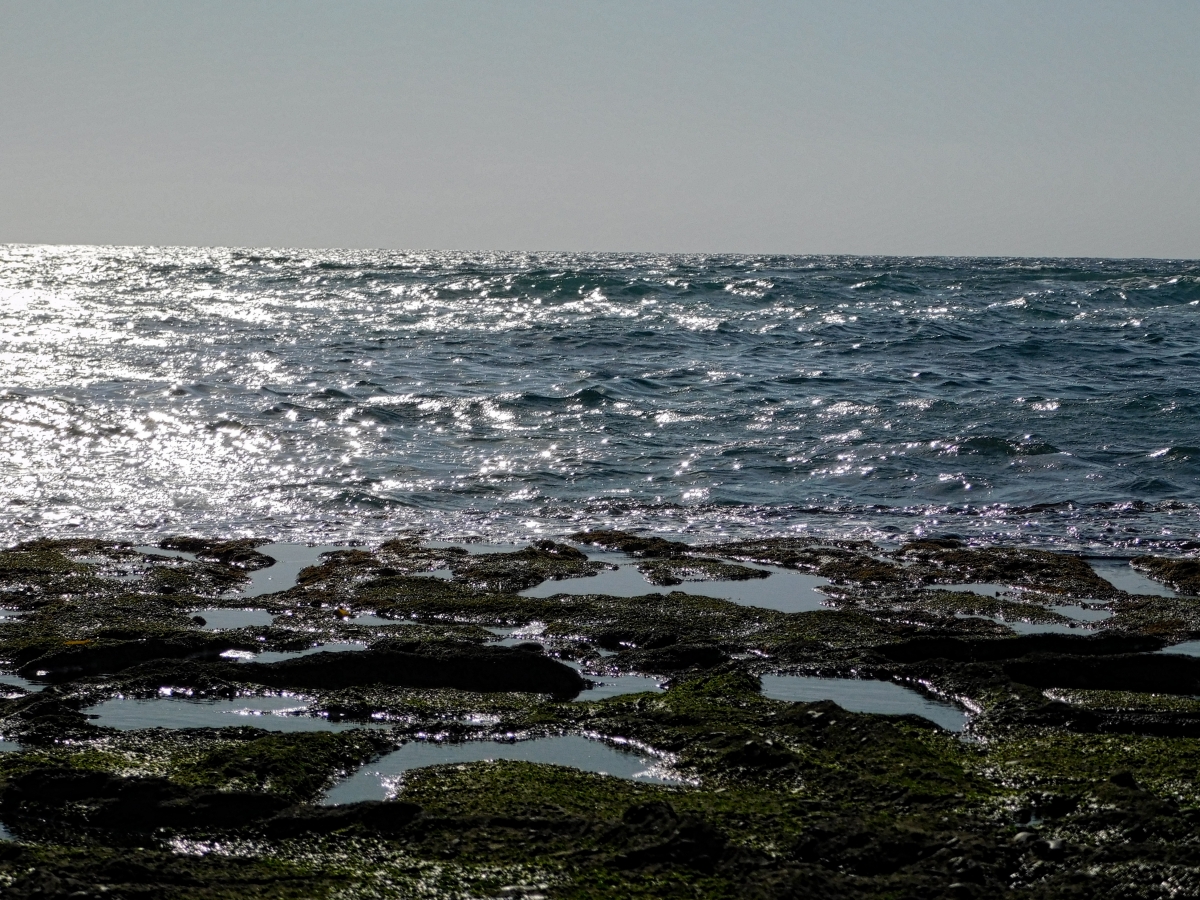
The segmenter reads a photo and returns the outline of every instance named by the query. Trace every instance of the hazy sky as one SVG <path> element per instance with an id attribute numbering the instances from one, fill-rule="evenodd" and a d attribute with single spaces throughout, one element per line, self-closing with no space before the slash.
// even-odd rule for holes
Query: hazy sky
<path id="1" fill-rule="evenodd" d="M 592 2 L 346 2 L 0 2 L 0 242 L 498 249 L 660 250 L 813 253 L 986 254 L 1200 257 L 1200 2 L 868 2 L 596 0 Z"/>

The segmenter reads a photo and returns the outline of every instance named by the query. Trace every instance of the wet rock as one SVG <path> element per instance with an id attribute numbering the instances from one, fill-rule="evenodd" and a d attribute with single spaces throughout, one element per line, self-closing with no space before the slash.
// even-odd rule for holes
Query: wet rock
<path id="1" fill-rule="evenodd" d="M 249 571 L 267 568 L 275 563 L 274 559 L 258 552 L 255 548 L 270 542 L 265 539 L 244 539 L 223 541 L 183 536 L 173 536 L 163 540 L 157 545 L 163 549 L 180 551 L 194 554 L 198 558 Z"/>
<path id="2" fill-rule="evenodd" d="M 777 772 L 782 769 L 795 768 L 799 758 L 786 748 L 769 740 L 762 741 L 751 740 L 726 751 L 720 757 L 722 765 L 737 769 L 764 772 Z"/>
<path id="3" fill-rule="evenodd" d="M 1132 567 L 1184 594 L 1191 596 L 1200 596 L 1200 560 L 1192 559 L 1172 559 L 1157 557 L 1142 557 L 1132 561 Z"/>
<path id="4" fill-rule="evenodd" d="M 1030 587 L 1047 593 L 1071 597 L 1105 599 L 1122 597 L 1123 593 L 1095 572 L 1083 558 L 1074 555 L 1022 548 L 995 547 L 987 548 L 942 548 L 936 549 L 910 544 L 897 551 L 897 557 L 908 561 L 907 574 L 929 584 L 964 583 L 997 583 Z"/>
<path id="5" fill-rule="evenodd" d="M 493 592 L 515 592 L 536 586 L 546 580 L 592 576 L 604 568 L 603 564 L 589 560 L 586 555 L 574 547 L 546 540 L 540 541 L 514 553 L 481 554 L 473 556 L 457 557 L 450 562 L 455 580 Z"/>
<path id="6" fill-rule="evenodd" d="M 238 828 L 273 816 L 288 806 L 287 801 L 268 793 L 220 792 L 191 789 L 162 778 L 120 778 L 104 772 L 56 768 L 38 768 L 9 779 L 0 795 L 0 811 L 9 825 L 39 830 L 59 824 L 125 832 L 149 832 L 162 828 Z"/>
<path id="7" fill-rule="evenodd" d="M 679 641 L 679 636 L 675 633 L 652 628 L 644 630 L 608 628 L 596 631 L 592 636 L 594 642 L 602 648 L 611 651 L 619 651 L 630 648 L 641 649 L 656 649 L 673 645 Z"/>
<path id="8" fill-rule="evenodd" d="M 654 870 L 669 866 L 684 866 L 701 871 L 713 871 L 728 846 L 728 838 L 719 830 L 695 816 L 680 815 L 670 803 L 659 801 L 630 807 L 622 817 L 624 842 L 633 846 L 611 857 L 607 864 L 615 868 L 626 870 Z"/>
<path id="9" fill-rule="evenodd" d="M 1140 692 L 1191 695 L 1200 694 L 1200 658 L 1163 654 L 1129 654 L 1099 658 L 1055 655 L 1011 661 L 1004 664 L 1004 671 L 1014 681 L 1042 688 L 1056 687 L 1101 690 L 1122 690 Z"/>
<path id="10" fill-rule="evenodd" d="M 571 539 L 579 543 L 598 546 L 605 549 L 621 551 L 631 556 L 647 558 L 667 558 L 686 555 L 693 549 L 685 543 L 654 537 L 642 536 L 619 530 L 601 530 L 581 531 L 571 535 Z"/>
<path id="11" fill-rule="evenodd" d="M 295 837 L 306 834 L 325 834 L 352 829 L 378 834 L 394 835 L 403 833 L 422 813 L 421 806 L 403 801 L 366 801 L 340 806 L 299 806 L 288 809 L 263 823 L 266 835 L 275 838 Z"/>
<path id="12" fill-rule="evenodd" d="M 385 572 L 381 570 L 379 574 L 415 574 L 448 567 L 451 562 L 457 561 L 469 556 L 468 550 L 460 547 L 434 548 L 423 546 L 417 538 L 402 538 L 390 540 L 381 545 L 377 554 L 380 562 L 391 571 Z"/>
<path id="13" fill-rule="evenodd" d="M 748 580 L 768 577 L 770 573 L 764 570 L 742 566 L 703 557 L 695 557 L 683 558 L 656 558 L 640 564 L 636 567 L 651 584 L 662 586 L 676 585 L 688 581 L 733 580 Z"/>
<path id="14" fill-rule="evenodd" d="M 192 633 L 185 633 L 169 637 L 119 641 L 83 641 L 43 653 L 24 663 L 18 670 L 24 677 L 54 682 L 62 682 L 88 675 L 118 672 L 149 661 L 165 659 L 217 659 L 221 653 L 231 649 L 248 649 L 248 644 L 220 636 Z"/>
<path id="15" fill-rule="evenodd" d="M 1153 652 L 1162 648 L 1165 642 L 1156 638 L 1131 635 L 1107 635 L 1083 636 L 1056 634 L 1035 634 L 997 639 L 920 638 L 880 647 L 877 652 L 897 662 L 913 662 L 929 659 L 944 659 L 962 662 L 979 662 L 1015 659 L 1033 654 L 1044 653 L 1078 656 L 1106 656 L 1120 654 Z"/>
<path id="16" fill-rule="evenodd" d="M 838 542 L 830 544 L 807 538 L 778 538 L 772 539 L 741 541 L 700 546 L 694 550 L 723 557 L 779 566 L 813 573 L 830 579 L 836 583 L 851 582 L 861 584 L 886 585 L 903 585 L 913 580 L 912 576 L 901 567 L 876 558 L 868 553 L 870 545 L 851 542 Z"/>
<path id="17" fill-rule="evenodd" d="M 627 652 L 620 657 L 621 662 L 636 670 L 657 673 L 668 673 L 692 669 L 712 669 L 729 660 L 728 656 L 719 646 L 704 644 L 674 644 L 658 648 Z"/>

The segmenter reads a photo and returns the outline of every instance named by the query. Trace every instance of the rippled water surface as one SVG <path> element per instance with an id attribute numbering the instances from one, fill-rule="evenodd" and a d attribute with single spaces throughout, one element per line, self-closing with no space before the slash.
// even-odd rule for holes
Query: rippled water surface
<path id="1" fill-rule="evenodd" d="M 427 527 L 431 537 L 521 540 L 603 524 L 708 537 L 806 532 L 894 539 L 916 533 L 954 533 L 974 539 L 1080 547 L 1185 549 L 1200 533 L 1200 371 L 1200 264 L 1146 261 L 914 259 L 616 255 L 511 255 L 216 249 L 61 248 L 0 246 L 0 528 L 8 542 L 67 530 L 148 540 L 165 532 L 260 535 L 286 541 L 376 540 L 403 527 Z"/>

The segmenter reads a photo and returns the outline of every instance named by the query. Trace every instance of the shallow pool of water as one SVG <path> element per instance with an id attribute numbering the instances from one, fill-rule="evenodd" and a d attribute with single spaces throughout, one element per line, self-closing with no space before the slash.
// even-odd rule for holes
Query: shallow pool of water
<path id="1" fill-rule="evenodd" d="M 651 584 L 627 557 L 611 554 L 589 554 L 589 558 L 617 565 L 617 570 L 607 569 L 592 576 L 546 581 L 534 587 L 520 592 L 521 596 L 545 598 L 560 594 L 578 595 L 599 594 L 620 597 L 634 597 L 648 594 L 681 591 L 695 595 L 724 599 L 738 604 L 787 612 L 810 611 L 829 608 L 829 599 L 817 589 L 831 584 L 828 579 L 777 567 L 750 566 L 770 573 L 768 577 L 743 580 L 686 581 L 679 585 L 661 586 Z"/>
<path id="2" fill-rule="evenodd" d="M 661 693 L 664 689 L 658 679 L 650 676 L 633 674 L 619 675 L 583 675 L 596 683 L 593 687 L 583 690 L 573 702 L 596 701 L 612 697 L 644 692 Z"/>
<path id="3" fill-rule="evenodd" d="M 248 726 L 276 732 L 341 731 L 370 726 L 353 723 L 331 722 L 325 717 L 310 715 L 308 702 L 294 697 L 250 697 L 214 700 L 197 700 L 173 697 L 161 697 L 150 699 L 114 698 L 85 709 L 84 713 L 95 718 L 93 724 L 123 730 L 135 730 L 155 728 L 181 729 L 186 728 L 216 728 Z"/>
<path id="4" fill-rule="evenodd" d="M 263 609 L 240 609 L 208 608 L 191 611 L 191 615 L 197 615 L 205 619 L 205 624 L 201 627 L 206 631 L 214 631 L 252 627 L 261 627 L 270 626 L 273 622 L 273 614 Z"/>
<path id="5" fill-rule="evenodd" d="M 561 765 L 585 771 L 649 783 L 670 784 L 680 783 L 661 762 L 650 754 L 618 749 L 604 742 L 575 735 L 568 735 L 508 742 L 486 740 L 457 743 L 413 741 L 375 762 L 367 765 L 331 789 L 322 801 L 327 806 L 367 800 L 382 800 L 394 797 L 402 783 L 404 774 L 414 769 L 435 765 L 504 760 L 513 760 Z"/>
<path id="6" fill-rule="evenodd" d="M 1095 624 L 1111 618 L 1113 614 L 1111 610 L 1091 609 L 1074 606 L 1050 606 L 1048 609 L 1075 621 L 1068 623 L 1036 623 L 1019 620 L 1008 620 L 998 616 L 993 617 L 958 614 L 962 618 L 977 618 L 998 623 L 1021 635 L 1038 634 L 1090 634 Z"/>
<path id="7" fill-rule="evenodd" d="M 43 684 L 37 684 L 17 674 L 0 674 L 0 686 L 5 685 L 9 685 L 22 688 L 27 691 L 33 692 L 42 690 L 46 686 Z"/>
<path id="8" fill-rule="evenodd" d="M 1088 561 L 1094 572 L 1117 588 L 1131 594 L 1173 597 L 1179 596 L 1175 591 L 1164 585 L 1151 579 L 1131 566 L 1128 560 L 1118 559 L 1093 559 Z"/>
<path id="9" fill-rule="evenodd" d="M 664 689 L 659 679 L 650 676 L 635 674 L 611 675 L 594 675 L 586 673 L 578 663 L 564 659 L 563 662 L 594 683 L 593 687 L 582 690 L 573 702 L 596 701 L 612 697 L 644 692 L 661 693 Z"/>
<path id="10" fill-rule="evenodd" d="M 0 739 L 0 753 L 7 752 L 16 752 L 22 749 L 21 745 L 17 742 Z"/>
<path id="11" fill-rule="evenodd" d="M 1157 652 L 1167 654 L 1172 654 L 1193 656 L 1200 657 L 1200 640 L 1192 640 L 1173 645 L 1165 648 Z"/>
<path id="12" fill-rule="evenodd" d="M 240 662 L 274 663 L 299 658 L 319 653 L 332 652 L 350 652 L 366 650 L 366 645 L 358 643 L 326 643 L 296 651 L 265 651 L 257 653 L 241 650 L 229 650 L 222 653 L 222 657 Z"/>
<path id="13" fill-rule="evenodd" d="M 913 714 L 930 720 L 949 731 L 963 731 L 968 717 L 963 711 L 949 704 L 928 699 L 915 691 L 891 682 L 865 679 L 836 678 L 778 675 L 765 675 L 761 677 L 763 695 L 772 699 L 793 702 L 812 702 L 822 700 L 831 700 L 848 711 L 889 715 Z"/>
<path id="14" fill-rule="evenodd" d="M 250 573 L 250 584 L 239 595 L 249 598 L 274 593 L 292 588 L 296 585 L 299 573 L 305 568 L 321 564 L 321 554 L 347 549 L 343 546 L 331 545 L 311 546 L 299 543 L 272 543 L 256 548 L 258 552 L 275 560 L 274 565 Z"/>

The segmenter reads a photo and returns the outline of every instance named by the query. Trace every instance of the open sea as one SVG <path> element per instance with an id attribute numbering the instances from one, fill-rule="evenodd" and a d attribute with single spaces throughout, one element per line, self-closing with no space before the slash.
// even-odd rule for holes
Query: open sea
<path id="1" fill-rule="evenodd" d="M 90 535 L 146 541 L 174 533 L 332 542 L 376 541 L 411 528 L 442 539 L 521 540 L 604 526 L 702 538 L 790 535 L 867 538 L 888 544 L 922 534 L 1103 553 L 1184 552 L 1200 549 L 1200 262 L 1094 260 L 343 251 L 9 246 L 0 246 L 0 539 L 5 545 L 39 536 Z"/>

